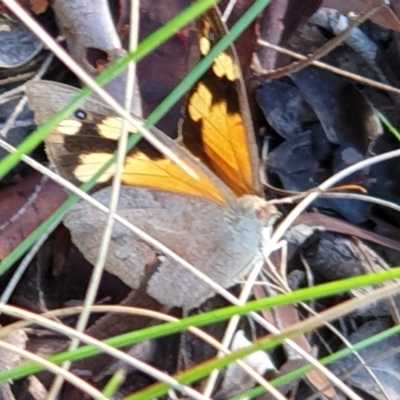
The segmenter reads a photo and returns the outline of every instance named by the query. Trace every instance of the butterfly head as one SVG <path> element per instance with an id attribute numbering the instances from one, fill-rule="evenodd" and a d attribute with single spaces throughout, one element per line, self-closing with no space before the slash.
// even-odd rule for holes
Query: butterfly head
<path id="1" fill-rule="evenodd" d="M 264 199 L 258 196 L 254 195 L 243 195 L 238 200 L 242 208 L 248 212 L 255 214 L 257 218 L 261 223 L 262 227 L 272 227 L 274 224 L 282 215 L 275 206 L 269 203 Z"/>

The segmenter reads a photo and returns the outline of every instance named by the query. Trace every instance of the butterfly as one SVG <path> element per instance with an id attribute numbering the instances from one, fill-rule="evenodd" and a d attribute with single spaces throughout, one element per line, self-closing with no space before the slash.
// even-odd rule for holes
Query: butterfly
<path id="1" fill-rule="evenodd" d="M 146 143 L 141 143 L 127 153 L 124 166 L 118 212 L 123 217 L 167 247 L 225 288 L 232 286 L 259 253 L 262 227 L 273 222 L 279 214 L 260 197 L 259 162 L 243 80 L 234 48 L 230 47 L 214 59 L 212 66 L 195 85 L 189 94 L 180 133 L 179 145 L 154 127 L 151 132 L 178 155 L 197 174 L 197 179 L 188 175 L 175 164 Z M 46 151 L 52 164 L 59 174 L 77 185 L 87 181 L 115 151 L 120 133 L 121 119 L 94 94 L 72 115 L 61 122 L 45 140 Z M 147 293 L 166 306 L 176 306 L 192 309 L 214 294 L 209 286 L 169 257 L 164 257 L 161 265 L 147 283 Z M 138 288 L 145 273 L 145 267 L 155 254 L 155 249 L 116 221 L 105 267 L 132 288 Z M 80 202 L 71 209 L 64 222 L 70 228 L 73 241 L 90 263 L 95 262 L 102 232 L 100 228 L 107 215 L 85 202 Z M 40 125 L 66 104 L 79 90 L 56 82 L 37 81 L 27 84 L 28 104 L 35 114 L 35 121 Z M 197 20 L 199 49 L 201 56 L 205 56 L 227 31 L 216 9 L 212 9 Z M 106 187 L 94 193 L 92 197 L 107 205 L 111 189 Z M 104 184 L 108 183 L 115 172 L 112 166 L 98 181 Z"/>

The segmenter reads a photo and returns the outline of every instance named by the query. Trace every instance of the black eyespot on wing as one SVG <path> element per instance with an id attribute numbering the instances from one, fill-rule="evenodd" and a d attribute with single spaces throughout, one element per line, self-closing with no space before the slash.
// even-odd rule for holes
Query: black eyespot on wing
<path id="1" fill-rule="evenodd" d="M 79 109 L 75 111 L 74 115 L 78 120 L 82 120 L 82 121 L 86 120 L 87 116 L 87 113 L 81 109 Z"/>

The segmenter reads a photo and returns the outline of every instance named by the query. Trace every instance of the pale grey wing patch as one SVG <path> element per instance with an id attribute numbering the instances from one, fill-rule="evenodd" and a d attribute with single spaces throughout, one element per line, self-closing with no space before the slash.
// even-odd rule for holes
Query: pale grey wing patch
<path id="1" fill-rule="evenodd" d="M 63 84 L 56 82 L 42 80 L 40 81 L 32 81 L 28 82 L 26 92 L 30 109 L 35 112 L 35 121 L 37 124 L 41 124 L 45 122 L 58 111 L 66 105 L 75 96 L 79 93 L 79 89 Z M 88 99 L 79 107 L 104 116 L 115 115 L 111 108 L 105 105 L 100 98 L 95 95 L 90 95 L 92 96 Z"/>
<path id="2" fill-rule="evenodd" d="M 123 186 L 118 212 L 123 217 L 170 249 L 225 288 L 234 285 L 236 279 L 241 277 L 245 269 L 259 251 L 261 225 L 258 220 L 249 214 L 220 208 L 217 204 L 202 198 L 181 195 L 174 193 Z M 174 261 L 166 257 L 165 263 L 157 270 L 148 283 L 147 290 L 148 294 L 166 306 L 176 306 L 190 309 L 200 305 L 203 301 L 214 294 L 210 287 Z M 144 273 L 145 264 L 154 258 L 154 250 L 117 221 L 114 228 L 105 268 L 133 288 L 138 288 Z M 102 232 L 99 222 L 105 221 L 106 215 L 86 202 L 81 202 L 70 210 L 64 222 L 71 231 L 72 240 L 89 262 L 95 262 Z M 92 195 L 103 204 L 108 204 L 110 188 L 105 188 Z"/>

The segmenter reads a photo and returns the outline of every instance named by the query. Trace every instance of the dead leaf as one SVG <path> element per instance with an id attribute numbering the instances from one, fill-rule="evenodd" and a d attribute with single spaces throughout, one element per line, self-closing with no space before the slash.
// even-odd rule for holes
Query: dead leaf
<path id="1" fill-rule="evenodd" d="M 66 192 L 57 184 L 33 170 L 27 169 L 18 183 L 0 189 L 0 260 L 4 259 L 15 248 L 47 218 L 56 210 L 67 197 Z"/>
<path id="2" fill-rule="evenodd" d="M 0 371 L 6 371 L 16 367 L 20 365 L 24 362 L 23 358 L 18 354 L 4 348 L 0 348 Z M 21 349 L 25 349 L 25 346 L 28 339 L 26 333 L 22 330 L 15 330 L 1 340 L 16 347 Z M 0 398 L 6 400 L 14 400 L 15 398 L 12 392 L 11 388 L 11 384 L 8 382 L 4 382 L 0 384 Z"/>
<path id="3" fill-rule="evenodd" d="M 398 400 L 400 391 L 400 341 L 398 335 L 394 335 L 387 338 L 358 351 L 358 352 L 380 383 L 381 389 L 365 368 L 354 355 L 343 358 L 331 365 L 330 369 L 338 376 L 342 378 L 346 383 L 358 389 L 372 398 L 379 400 Z M 391 327 L 384 319 L 368 321 L 362 325 L 349 336 L 349 341 L 353 344 L 370 337 Z M 385 394 L 381 391 L 385 390 Z"/>

